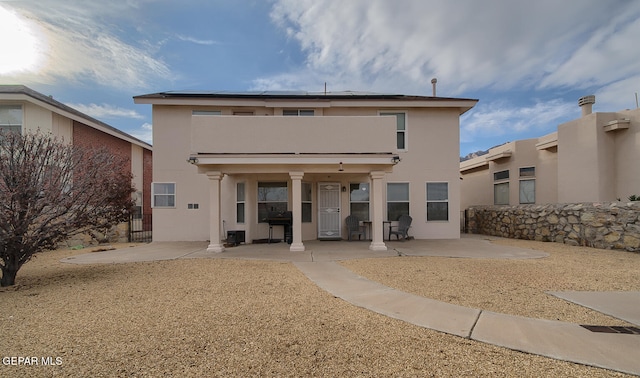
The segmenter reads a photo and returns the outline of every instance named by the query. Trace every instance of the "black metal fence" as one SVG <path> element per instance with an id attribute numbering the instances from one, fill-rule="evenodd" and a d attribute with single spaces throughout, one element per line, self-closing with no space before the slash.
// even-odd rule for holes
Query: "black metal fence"
<path id="1" fill-rule="evenodd" d="M 467 210 L 464 210 L 460 212 L 460 232 L 463 233 L 468 233 L 468 217 Z"/>
<path id="2" fill-rule="evenodd" d="M 129 234 L 128 238 L 129 242 L 152 242 L 152 214 L 134 214 L 130 217 L 129 224 Z"/>

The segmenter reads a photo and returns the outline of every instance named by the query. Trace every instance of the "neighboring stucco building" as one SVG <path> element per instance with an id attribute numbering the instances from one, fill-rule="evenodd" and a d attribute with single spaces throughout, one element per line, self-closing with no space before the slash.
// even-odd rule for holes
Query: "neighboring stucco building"
<path id="1" fill-rule="evenodd" d="M 630 195 L 640 195 L 640 109 L 592 113 L 590 108 L 595 101 L 595 96 L 585 96 L 578 101 L 583 110 L 581 118 L 558 125 L 558 131 L 538 138 L 515 141 L 490 149 L 488 153 L 460 163 L 460 173 L 462 178 L 461 203 L 462 210 L 474 205 L 502 205 L 591 202 L 625 201 Z"/>
<path id="2" fill-rule="evenodd" d="M 48 96 L 42 94 L 22 85 L 0 85 L 0 128 L 20 132 L 36 132 L 49 133 L 69 143 L 87 146 L 105 147 L 114 153 L 125 157 L 131 162 L 130 171 L 133 175 L 133 184 L 137 190 L 135 196 L 138 213 L 151 214 L 150 192 L 152 172 L 152 146 L 132 136 L 63 104 Z"/>
<path id="3" fill-rule="evenodd" d="M 209 251 L 223 251 L 222 241 L 230 230 L 244 230 L 247 242 L 268 238 L 270 234 L 267 218 L 271 212 L 292 211 L 292 251 L 303 251 L 305 240 L 346 238 L 344 218 L 353 213 L 369 225 L 370 249 L 384 251 L 388 223 L 407 213 L 413 217 L 410 235 L 416 238 L 459 238 L 459 116 L 476 105 L 477 100 L 469 99 L 348 92 L 331 93 L 282 92 L 238 93 L 216 92 L 163 92 L 133 97 L 136 104 L 153 104 L 154 170 L 153 174 L 154 224 L 154 241 L 210 240 Z M 274 227 L 273 233 L 281 233 L 280 227 Z"/>

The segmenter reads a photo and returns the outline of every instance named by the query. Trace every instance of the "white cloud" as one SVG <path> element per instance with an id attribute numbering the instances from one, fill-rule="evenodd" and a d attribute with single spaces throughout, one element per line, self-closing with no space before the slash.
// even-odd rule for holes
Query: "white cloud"
<path id="1" fill-rule="evenodd" d="M 129 133 L 133 136 L 137 138 L 150 144 L 152 144 L 152 137 L 153 135 L 152 131 L 153 127 L 152 124 L 148 123 L 144 123 L 144 124 L 140 126 L 140 128 Z"/>
<path id="2" fill-rule="evenodd" d="M 206 40 L 198 39 L 193 37 L 181 35 L 176 36 L 179 40 L 201 45 L 213 45 L 218 44 L 218 42 L 213 40 Z"/>
<path id="3" fill-rule="evenodd" d="M 594 111 L 614 111 L 626 109 L 633 109 L 638 106 L 636 96 L 640 96 L 640 74 L 628 78 L 611 83 L 601 88 L 596 95 L 596 103 L 594 106 Z"/>
<path id="4" fill-rule="evenodd" d="M 575 118 L 579 116 L 577 102 L 569 103 L 558 99 L 545 102 L 538 102 L 530 106 L 518 107 L 502 103 L 493 103 L 481 110 L 477 109 L 462 116 L 461 121 L 461 142 L 465 143 L 473 141 L 478 137 L 489 135 L 496 136 L 512 135 L 523 132 L 553 130 L 560 122 L 569 118 Z"/>
<path id="5" fill-rule="evenodd" d="M 123 32 L 107 21 L 110 16 L 126 17 L 132 10 L 138 7 L 138 2 L 112 2 L 84 1 L 80 3 L 60 0 L 55 7 L 44 6 L 39 2 L 26 1 L 3 3 L 2 7 L 12 7 L 33 30 L 38 30 L 42 35 L 43 44 L 39 52 L 42 62 L 36 70 L 4 78 L 0 75 L 0 81 L 53 83 L 62 80 L 72 81 L 86 79 L 97 84 L 117 88 L 125 87 L 139 89 L 149 87 L 150 83 L 160 78 L 170 77 L 170 70 L 162 60 L 154 57 L 148 47 L 134 45 L 126 42 L 116 33 Z"/>
<path id="6" fill-rule="evenodd" d="M 489 88 L 496 90 L 550 88 L 584 88 L 593 84 L 604 85 L 640 74 L 640 49 L 634 48 L 640 29 L 640 2 L 587 0 L 543 0 L 534 2 L 506 0 L 409 1 L 393 2 L 385 0 L 276 0 L 270 18 L 301 46 L 306 56 L 306 67 L 288 75 L 260 78 L 278 87 L 277 82 L 283 80 L 285 86 L 293 82 L 316 86 L 329 78 L 330 86 L 403 93 L 430 93 L 430 78 L 438 77 L 438 93 L 444 96 L 459 95 L 469 91 Z"/>
<path id="7" fill-rule="evenodd" d="M 81 112 L 97 119 L 112 118 L 121 118 L 144 119 L 145 117 L 134 110 L 122 108 L 107 104 L 98 105 L 98 104 L 91 103 L 89 104 L 65 104 Z"/>

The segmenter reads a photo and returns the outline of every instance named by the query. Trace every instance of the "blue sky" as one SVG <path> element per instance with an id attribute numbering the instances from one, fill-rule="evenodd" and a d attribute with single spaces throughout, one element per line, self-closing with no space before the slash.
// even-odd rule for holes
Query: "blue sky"
<path id="1" fill-rule="evenodd" d="M 478 105 L 461 118 L 461 155 L 513 140 L 535 137 L 555 131 L 558 124 L 580 116 L 577 99 L 586 94 L 596 94 L 595 111 L 614 111 L 636 107 L 636 93 L 640 91 L 640 1 L 626 0 L 428 0 L 113 0 L 0 0 L 0 84 L 23 84 L 151 143 L 151 106 L 133 104 L 132 96 L 168 90 L 294 90 L 323 91 L 325 81 L 329 91 L 353 90 L 431 96 L 431 78 L 438 78 L 438 96 L 480 99 Z"/>

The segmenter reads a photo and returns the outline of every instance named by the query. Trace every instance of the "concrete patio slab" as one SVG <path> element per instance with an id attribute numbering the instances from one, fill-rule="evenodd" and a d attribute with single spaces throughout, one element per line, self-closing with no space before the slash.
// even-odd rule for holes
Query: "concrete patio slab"
<path id="1" fill-rule="evenodd" d="M 603 313 L 628 322 L 633 324 L 640 325 L 640 291 L 620 292 L 594 292 L 569 291 L 565 292 L 546 292 L 549 294 L 557 297 L 580 305 Z"/>
<path id="2" fill-rule="evenodd" d="M 65 258 L 59 261 L 66 263 L 83 264 L 103 264 L 124 263 L 150 261 L 169 260 L 186 257 L 190 254 L 207 249 L 207 242 L 157 242 L 122 249 L 93 252 L 88 253 Z"/>

